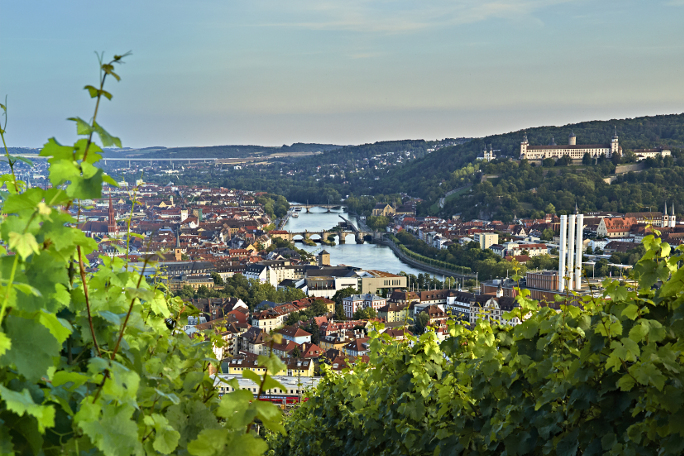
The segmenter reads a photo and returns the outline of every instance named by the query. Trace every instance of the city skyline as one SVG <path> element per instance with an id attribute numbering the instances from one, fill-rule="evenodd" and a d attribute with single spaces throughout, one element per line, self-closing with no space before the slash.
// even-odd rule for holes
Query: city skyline
<path id="1" fill-rule="evenodd" d="M 684 15 L 683 1 L 642 2 L 534 1 L 415 1 L 287 2 L 262 1 L 244 4 L 165 2 L 163 8 L 151 2 L 120 2 L 112 6 L 73 1 L 56 4 L 38 1 L 18 3 L 0 0 L 4 20 L 0 38 L 5 45 L 0 56 L 0 95 L 8 94 L 9 116 L 7 139 L 10 146 L 38 147 L 53 135 L 65 143 L 75 138 L 73 125 L 64 119 L 71 116 L 89 117 L 93 107 L 82 86 L 96 82 L 95 50 L 112 54 L 134 51 L 120 71 L 123 81 L 107 85 L 115 98 L 102 107 L 100 120 L 129 147 L 240 144 L 280 145 L 301 142 L 352 144 L 394 139 L 434 139 L 495 134 L 540 125 L 560 125 L 582 121 L 684 112 L 684 93 L 679 82 L 684 46 L 677 38 L 678 24 Z"/>

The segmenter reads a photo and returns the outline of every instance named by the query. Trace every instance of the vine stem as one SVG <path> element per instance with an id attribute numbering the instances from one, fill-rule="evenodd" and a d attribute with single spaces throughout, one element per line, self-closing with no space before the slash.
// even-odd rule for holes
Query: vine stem
<path id="1" fill-rule="evenodd" d="M 11 161 L 11 157 L 8 150 L 5 139 L 4 134 L 4 129 L 0 128 L 0 136 L 2 139 L 3 145 L 5 150 L 5 154 L 8 161 L 12 175 L 13 179 L 13 184 L 17 193 L 19 193 L 19 188 L 16 176 L 14 170 L 14 162 Z"/>
<path id="2" fill-rule="evenodd" d="M 127 314 L 119 334 L 119 336 L 113 352 L 110 359 L 114 360 L 119 348 L 123 335 L 131 314 L 135 301 L 136 297 L 133 297 L 129 306 Z M 139 288 L 143 278 L 146 267 L 149 261 L 149 257 L 145 259 L 142 270 L 139 277 L 136 288 Z"/>
<path id="3" fill-rule="evenodd" d="M 82 280 L 84 293 L 87 312 L 89 325 L 95 348 L 99 357 L 101 357 L 101 351 L 98 343 L 96 337 L 93 325 L 90 303 L 85 270 L 84 263 L 82 257 L 81 247 L 77 245 L 77 249 L 79 264 L 80 275 Z"/>
<path id="4" fill-rule="evenodd" d="M 107 75 L 106 71 L 102 76 L 100 83 L 100 89 L 98 93 L 96 104 L 92 121 L 91 129 L 85 149 L 84 154 L 82 161 L 85 162 L 88 154 L 89 148 L 92 143 L 92 139 L 94 131 L 93 130 L 98 112 L 103 89 L 105 80 Z M 100 60 L 100 65 L 102 69 L 102 63 Z"/>
<path id="5" fill-rule="evenodd" d="M 124 322 L 120 331 L 118 339 L 115 347 L 110 358 L 110 366 L 112 361 L 113 361 L 119 349 L 122 338 L 135 302 L 136 297 L 133 297 L 129 306 L 129 309 Z M 110 370 L 109 368 L 105 370 L 104 375 L 102 381 L 98 386 L 98 388 L 93 399 L 93 403 L 97 401 L 105 383 L 110 374 Z M 146 258 L 137 284 L 137 288 L 139 288 L 143 278 L 146 267 L 149 261 L 149 257 Z"/>

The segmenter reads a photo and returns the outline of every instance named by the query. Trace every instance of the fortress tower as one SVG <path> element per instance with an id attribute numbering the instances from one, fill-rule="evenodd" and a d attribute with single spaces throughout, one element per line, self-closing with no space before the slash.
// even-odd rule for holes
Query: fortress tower
<path id="1" fill-rule="evenodd" d="M 609 158 L 614 154 L 620 155 L 620 151 L 618 141 L 618 137 L 617 132 L 615 126 L 615 130 L 614 135 L 611 141 L 611 146 L 610 155 L 606 158 Z"/>
<path id="2" fill-rule="evenodd" d="M 574 133 L 575 132 L 571 132 L 570 137 L 569 135 L 568 145 L 575 146 L 576 144 L 576 137 Z"/>
<path id="3" fill-rule="evenodd" d="M 527 149 L 529 145 L 529 143 L 526 132 L 524 134 L 523 140 L 521 143 L 520 147 L 520 151 L 521 157 L 524 157 L 527 152 Z"/>

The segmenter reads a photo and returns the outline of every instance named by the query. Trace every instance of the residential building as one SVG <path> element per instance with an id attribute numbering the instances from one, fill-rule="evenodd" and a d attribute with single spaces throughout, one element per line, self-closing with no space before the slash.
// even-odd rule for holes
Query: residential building
<path id="1" fill-rule="evenodd" d="M 368 293 L 366 294 L 358 294 L 343 298 L 343 306 L 346 318 L 353 318 L 354 313 L 358 310 L 371 307 L 377 311 L 388 303 L 386 299 L 373 294 Z"/>
<path id="2" fill-rule="evenodd" d="M 343 349 L 344 353 L 348 356 L 360 356 L 367 355 L 369 350 L 369 338 L 357 338 L 344 346 Z"/>
<path id="3" fill-rule="evenodd" d="M 473 234 L 473 240 L 479 244 L 481 249 L 487 249 L 494 244 L 498 244 L 499 240 L 499 234 L 492 232 L 478 232 Z"/>
<path id="4" fill-rule="evenodd" d="M 297 326 L 287 326 L 277 330 L 277 333 L 281 334 L 285 340 L 289 340 L 295 342 L 296 344 L 311 343 L 311 338 L 312 334 L 304 330 Z"/>
<path id="5" fill-rule="evenodd" d="M 604 217 L 600 222 L 597 229 L 597 237 L 620 238 L 628 237 L 631 229 L 633 225 L 637 224 L 636 219 L 631 217 Z"/>
<path id="6" fill-rule="evenodd" d="M 407 303 L 402 304 L 390 302 L 384 306 L 378 309 L 378 317 L 385 320 L 387 322 L 404 322 L 408 321 L 409 315 L 409 304 Z"/>

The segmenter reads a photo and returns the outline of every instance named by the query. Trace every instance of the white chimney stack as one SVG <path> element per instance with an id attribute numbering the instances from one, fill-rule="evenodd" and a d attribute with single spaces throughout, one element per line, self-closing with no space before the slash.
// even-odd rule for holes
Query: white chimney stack
<path id="1" fill-rule="evenodd" d="M 563 292 L 565 288 L 565 269 L 566 261 L 565 261 L 567 241 L 567 215 L 561 215 L 560 220 L 560 229 L 559 262 L 558 277 L 559 281 L 558 290 L 559 292 Z"/>
<path id="2" fill-rule="evenodd" d="M 567 262 L 567 269 L 566 273 L 568 277 L 568 290 L 574 290 L 574 284 L 573 280 L 574 274 L 574 260 L 575 238 L 575 230 L 576 214 L 568 215 L 568 226 L 567 233 L 568 239 Z"/>
<path id="3" fill-rule="evenodd" d="M 582 265 L 583 253 L 583 214 L 578 214 L 576 222 L 577 224 L 576 231 L 577 229 L 576 237 L 576 241 L 577 245 L 576 250 L 576 257 L 575 264 L 576 262 L 575 277 L 575 290 L 581 290 Z"/>
<path id="4" fill-rule="evenodd" d="M 583 254 L 583 214 L 561 215 L 560 228 L 559 263 L 559 267 L 558 271 L 559 279 L 558 291 L 561 292 L 565 291 L 567 276 L 567 289 L 571 291 L 581 289 L 581 273 Z"/>

